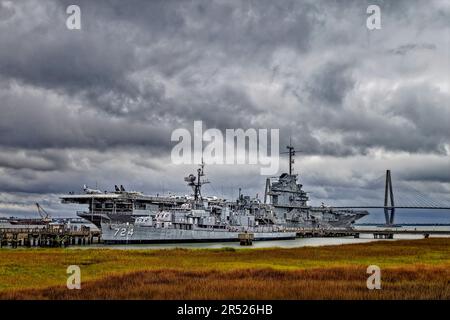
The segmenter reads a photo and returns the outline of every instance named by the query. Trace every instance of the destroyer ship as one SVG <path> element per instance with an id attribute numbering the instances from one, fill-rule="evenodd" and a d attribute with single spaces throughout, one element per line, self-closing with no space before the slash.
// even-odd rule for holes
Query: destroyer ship
<path id="1" fill-rule="evenodd" d="M 104 192 L 84 187 L 85 194 L 76 195 L 72 194 L 61 197 L 62 202 L 87 205 L 90 210 L 77 212 L 78 216 L 88 220 L 101 228 L 103 242 L 108 243 L 192 242 L 199 241 L 236 241 L 240 233 L 252 233 L 255 240 L 293 239 L 296 235 L 291 228 L 348 228 L 357 220 L 368 214 L 368 211 L 338 210 L 326 206 L 314 207 L 308 205 L 308 197 L 301 184 L 297 183 L 298 175 L 292 173 L 294 151 L 289 145 L 289 173 L 284 173 L 276 179 L 267 179 L 264 201 L 239 194 L 238 200 L 232 201 L 216 197 L 204 197 L 201 192 L 202 185 L 209 182 L 204 179 L 204 162 L 199 168 L 196 175 L 191 174 L 184 179 L 192 189 L 194 194 L 187 196 L 150 196 L 134 191 L 126 191 L 123 186 L 115 186 L 115 192 Z"/>

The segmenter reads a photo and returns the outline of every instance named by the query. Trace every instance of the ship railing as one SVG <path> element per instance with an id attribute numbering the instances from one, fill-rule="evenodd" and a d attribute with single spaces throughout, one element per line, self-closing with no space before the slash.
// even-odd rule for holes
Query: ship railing
<path id="1" fill-rule="evenodd" d="M 254 227 L 246 226 L 228 226 L 226 229 L 231 232 L 253 232 L 251 231 L 258 232 L 290 232 L 296 230 L 293 228 L 287 228 L 276 226 L 252 226 Z"/>
<path id="2" fill-rule="evenodd" d="M 77 214 L 94 215 L 112 214 L 118 213 L 122 214 L 122 213 L 126 214 L 127 213 L 132 214 L 132 212 L 130 211 L 119 211 L 113 212 L 115 211 L 101 210 L 97 210 L 95 211 L 76 211 Z"/>

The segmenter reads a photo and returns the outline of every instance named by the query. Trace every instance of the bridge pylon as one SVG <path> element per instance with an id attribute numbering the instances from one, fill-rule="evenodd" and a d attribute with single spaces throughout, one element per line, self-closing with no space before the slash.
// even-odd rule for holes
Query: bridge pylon
<path id="1" fill-rule="evenodd" d="M 394 198 L 392 184 L 391 172 L 392 171 L 388 170 L 386 171 L 385 192 L 384 205 L 384 209 L 386 224 L 388 226 L 394 225 L 395 207 L 394 202 Z"/>

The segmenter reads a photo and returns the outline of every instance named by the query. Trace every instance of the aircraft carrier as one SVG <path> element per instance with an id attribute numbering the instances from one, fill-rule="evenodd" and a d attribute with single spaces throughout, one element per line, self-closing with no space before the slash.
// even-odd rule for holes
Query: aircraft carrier
<path id="1" fill-rule="evenodd" d="M 296 235 L 291 228 L 349 228 L 357 220 L 367 215 L 368 211 L 338 210 L 326 206 L 314 207 L 308 205 L 309 198 L 302 185 L 297 182 L 298 176 L 292 172 L 294 149 L 289 145 L 289 173 L 284 173 L 275 179 L 267 179 L 264 200 L 243 195 L 239 192 L 238 200 L 232 201 L 216 197 L 203 197 L 201 187 L 206 183 L 203 162 L 195 175 L 191 174 L 185 180 L 194 193 L 188 196 L 149 196 L 138 192 L 128 191 L 122 186 L 115 186 L 115 192 L 104 192 L 84 187 L 84 194 L 71 194 L 61 197 L 62 203 L 69 203 L 87 205 L 90 210 L 77 212 L 77 215 L 90 221 L 101 228 L 103 242 L 110 243 L 193 242 L 198 241 L 236 241 L 241 233 L 252 233 L 255 240 L 293 239 Z"/>

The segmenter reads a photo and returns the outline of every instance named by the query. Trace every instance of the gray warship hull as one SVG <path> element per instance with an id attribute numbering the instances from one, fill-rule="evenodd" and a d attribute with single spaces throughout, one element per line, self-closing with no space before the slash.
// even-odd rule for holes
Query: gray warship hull
<path id="1" fill-rule="evenodd" d="M 102 239 L 106 244 L 142 244 L 147 243 L 200 242 L 219 242 L 238 241 L 240 235 L 245 230 L 234 231 L 223 229 L 213 230 L 215 229 L 206 229 L 201 228 L 188 230 L 169 228 L 159 228 L 152 226 L 143 226 L 131 224 L 101 223 Z M 272 240 L 282 240 L 295 239 L 296 232 L 274 231 L 259 229 L 247 231 L 255 236 L 253 240 L 257 241 Z"/>

